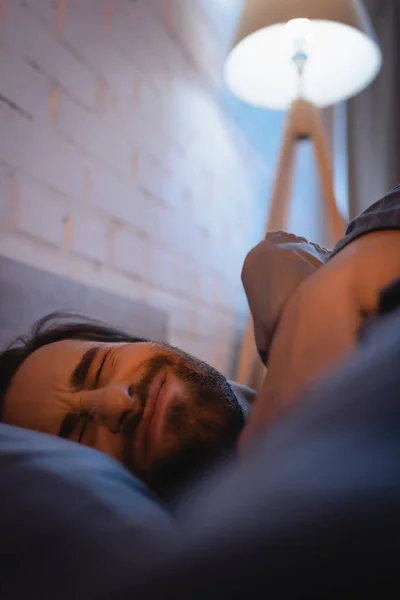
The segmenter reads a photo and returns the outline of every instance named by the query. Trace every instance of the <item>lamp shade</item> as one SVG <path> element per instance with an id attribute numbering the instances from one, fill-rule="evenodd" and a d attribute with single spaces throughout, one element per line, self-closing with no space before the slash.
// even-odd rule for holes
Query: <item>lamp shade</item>
<path id="1" fill-rule="evenodd" d="M 346 99 L 360 92 L 375 78 L 381 68 L 382 56 L 368 15 L 362 3 L 356 0 L 246 0 L 234 43 L 224 65 L 224 78 L 231 91 L 244 101 L 263 108 L 286 109 L 298 95 L 299 76 L 294 63 L 290 37 L 293 33 L 288 23 L 296 19 L 307 19 L 311 21 L 310 28 L 309 52 L 302 79 L 302 96 L 321 108 Z"/>

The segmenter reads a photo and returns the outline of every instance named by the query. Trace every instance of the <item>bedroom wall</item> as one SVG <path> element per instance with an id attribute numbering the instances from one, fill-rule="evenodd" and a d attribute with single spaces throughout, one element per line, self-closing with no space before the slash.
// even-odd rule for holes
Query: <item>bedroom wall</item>
<path id="1" fill-rule="evenodd" d="M 281 125 L 275 114 L 258 115 L 220 92 L 219 66 L 225 50 L 227 29 L 216 29 L 215 22 L 233 25 L 234 11 L 225 14 L 227 3 L 221 2 L 221 11 L 213 21 L 204 9 L 208 1 L 180 0 L 1 0 L 0 7 L 0 254 L 166 309 L 170 316 L 170 341 L 207 360 L 226 373 L 231 374 L 238 333 L 243 325 L 245 305 L 240 283 L 240 271 L 245 254 L 261 235 Z"/>

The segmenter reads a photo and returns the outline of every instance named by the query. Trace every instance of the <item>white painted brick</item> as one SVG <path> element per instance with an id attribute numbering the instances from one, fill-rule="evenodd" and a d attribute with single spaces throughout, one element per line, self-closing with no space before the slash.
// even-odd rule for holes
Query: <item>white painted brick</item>
<path id="1" fill-rule="evenodd" d="M 186 301 L 177 295 L 177 294 L 170 290 L 166 290 L 165 288 L 157 287 L 150 284 L 147 292 L 146 301 L 149 305 L 166 310 L 169 314 L 174 310 L 186 305 Z"/>
<path id="2" fill-rule="evenodd" d="M 217 257 L 215 252 L 214 241 L 208 229 L 198 228 L 196 222 L 195 225 L 191 244 L 193 252 L 193 257 L 205 267 L 214 266 Z"/>
<path id="3" fill-rule="evenodd" d="M 227 312 L 221 312 L 216 319 L 216 324 L 214 332 L 221 340 L 223 340 L 230 345 L 234 344 L 234 339 L 235 331 L 237 326 L 238 318 L 234 315 L 230 314 Z"/>
<path id="4" fill-rule="evenodd" d="M 86 63 L 99 72 L 110 87 L 111 93 L 124 97 L 132 97 L 133 88 L 131 84 L 133 75 L 132 62 L 119 51 L 115 43 L 110 43 L 109 36 L 105 35 L 103 15 L 103 2 L 85 0 L 85 2 L 71 2 L 68 8 L 69 16 L 65 23 L 64 35 L 66 42 L 82 56 Z M 131 37 L 135 35 L 131 29 Z"/>
<path id="5" fill-rule="evenodd" d="M 152 118 L 155 123 L 161 125 L 163 116 L 164 105 L 160 96 L 147 82 L 143 81 L 140 87 L 139 100 L 139 107 L 142 113 Z"/>
<path id="6" fill-rule="evenodd" d="M 131 64 L 135 64 L 143 73 L 152 75 L 153 81 L 171 65 L 171 60 L 169 60 L 170 49 L 175 47 L 164 28 L 159 25 L 149 10 L 148 2 L 144 3 L 113 3 L 113 25 L 110 35 L 110 42 Z M 131 35 L 134 30 L 136 35 Z"/>
<path id="7" fill-rule="evenodd" d="M 139 156 L 138 175 L 138 182 L 141 188 L 149 192 L 162 201 L 172 206 L 180 202 L 182 191 L 168 168 L 163 164 L 163 160 L 158 159 L 156 156 L 143 153 Z"/>
<path id="8" fill-rule="evenodd" d="M 108 255 L 108 226 L 107 221 L 94 213 L 81 209 L 75 213 L 72 221 L 71 236 L 71 250 L 84 257 L 101 263 L 106 262 Z"/>
<path id="9" fill-rule="evenodd" d="M 214 274 L 211 270 L 207 269 L 203 269 L 200 273 L 200 290 L 199 294 L 202 301 L 205 305 L 209 306 L 213 306 L 214 302 L 215 292 L 215 286 L 218 285 L 214 278 Z"/>
<path id="10" fill-rule="evenodd" d="M 186 255 L 180 254 L 178 261 L 178 277 L 176 282 L 177 288 L 183 295 L 192 298 L 197 297 L 200 289 L 200 279 L 196 263 L 193 259 Z"/>
<path id="11" fill-rule="evenodd" d="M 180 184 L 184 183 L 187 170 L 187 166 L 181 153 L 174 143 L 164 134 L 151 116 L 138 113 L 137 108 L 130 105 L 123 105 L 118 107 L 118 111 L 114 111 L 114 127 L 119 127 L 123 122 L 123 134 L 132 145 L 139 157 L 146 155 L 155 157 L 161 162 L 163 166 L 175 176 Z"/>
<path id="12" fill-rule="evenodd" d="M 185 255 L 192 260 L 198 247 L 195 247 L 197 240 L 195 228 L 187 225 L 191 221 L 179 212 L 173 211 L 175 212 L 169 211 L 165 220 L 165 225 L 161 234 L 161 239 L 176 251 Z M 200 259 L 200 255 L 196 258 Z"/>
<path id="13" fill-rule="evenodd" d="M 146 299 L 149 304 L 155 307 L 161 308 L 169 313 L 170 325 L 170 330 L 174 332 L 187 332 L 192 334 L 196 333 L 197 328 L 198 310 L 198 306 L 172 291 L 168 291 L 162 288 L 156 287 L 149 287 Z"/>
<path id="14" fill-rule="evenodd" d="M 40 21 L 46 25 L 51 31 L 56 31 L 57 19 L 57 4 L 52 0 L 40 0 L 33 2 L 20 2 L 14 4 L 21 4 L 21 7 L 25 14 L 25 18 L 29 17 L 29 13 L 33 13 L 33 15 L 37 15 Z"/>
<path id="15" fill-rule="evenodd" d="M 26 57 L 38 65 L 41 70 L 51 79 L 58 82 L 76 98 L 89 107 L 94 106 L 97 91 L 98 79 L 97 74 L 80 60 L 58 40 L 56 26 L 56 11 L 52 2 L 33 2 L 24 7 L 18 2 L 9 2 L 7 6 L 7 17 L 0 22 L 0 33 L 3 44 L 21 58 Z M 49 12 L 48 17 L 54 18 L 54 26 L 49 27 L 40 20 L 47 6 Z"/>
<path id="16" fill-rule="evenodd" d="M 227 377 L 233 376 L 232 375 L 233 351 L 227 342 L 214 340 L 210 346 L 208 352 L 208 361 L 212 366 L 223 374 Z"/>
<path id="17" fill-rule="evenodd" d="M 68 276 L 87 285 L 102 289 L 128 298 L 133 298 L 137 300 L 145 301 L 146 285 L 145 283 L 126 276 L 124 274 L 111 270 L 108 266 L 104 265 L 100 267 L 95 263 L 77 255 L 69 254 Z"/>
<path id="18" fill-rule="evenodd" d="M 51 244 L 57 247 L 62 247 L 64 243 L 64 225 L 65 219 L 68 215 L 68 208 L 53 191 L 43 186 L 38 186 L 31 181 L 19 178 L 17 184 L 18 188 L 18 200 L 17 221 L 16 226 L 18 230 L 40 240 Z"/>
<path id="19" fill-rule="evenodd" d="M 219 308 L 227 310 L 231 308 L 235 305 L 236 295 L 236 291 L 227 279 L 223 276 L 216 274 L 214 277 L 214 297 L 213 301 Z"/>
<path id="20" fill-rule="evenodd" d="M 49 99 L 52 87 L 51 83 L 33 69 L 25 62 L 21 59 L 12 55 L 0 46 L 0 69 L 1 95 L 15 104 L 29 115 L 38 119 L 48 121 L 50 120 Z"/>
<path id="21" fill-rule="evenodd" d="M 188 336 L 184 333 L 180 331 L 170 331 L 169 334 L 168 341 L 172 346 L 182 349 L 180 350 L 188 351 L 187 347 L 189 344 L 188 340 Z"/>
<path id="22" fill-rule="evenodd" d="M 28 173 L 64 194 L 73 198 L 81 198 L 84 193 L 84 170 L 85 164 L 84 157 L 74 148 L 58 136 L 53 129 L 33 123 L 17 117 L 12 128 L 14 139 L 6 138 L 11 142 L 0 146 L 5 161 Z"/>
<path id="23" fill-rule="evenodd" d="M 0 254 L 15 260 L 27 263 L 38 268 L 52 272 L 60 276 L 68 276 L 68 259 L 66 255 L 47 243 L 43 244 L 38 243 L 36 239 L 28 237 L 23 234 L 5 232 L 0 235 Z"/>
<path id="24" fill-rule="evenodd" d="M 53 0 L 31 0 L 24 9 L 19 1 L 8 0 L 0 28 L 3 58 L 4 86 L 34 118 L 31 122 L 0 102 L 1 158 L 9 169 L 33 178 L 20 204 L 28 204 L 13 233 L 4 228 L 0 237 L 0 252 L 73 278 L 165 309 L 170 318 L 171 341 L 225 371 L 230 370 L 230 358 L 236 343 L 237 315 L 246 314 L 246 304 L 239 277 L 243 258 L 255 241 L 257 224 L 265 221 L 260 216 L 260 197 L 270 182 L 270 161 L 253 150 L 241 132 L 246 129 L 256 136 L 258 123 L 243 109 L 237 110 L 240 127 L 228 119 L 217 98 L 182 53 L 182 49 L 164 28 L 161 0 L 112 2 L 112 23 L 109 33 L 104 28 L 103 2 L 99 0 L 68 0 L 64 36 L 58 36 L 56 5 Z M 50 122 L 48 87 L 53 79 L 60 83 L 57 122 Z M 72 222 L 67 249 L 58 245 L 64 241 L 59 211 L 63 206 Z M 193 40 L 209 38 L 202 19 L 192 20 Z M 49 232 L 43 231 L 42 215 L 56 223 Z M 31 74 L 23 57 L 29 57 L 35 67 Z M 101 103 L 97 84 L 105 82 Z M 203 68 L 208 60 L 206 49 L 201 59 Z M 138 171 L 134 171 L 134 156 L 139 156 Z M 38 198 L 37 187 L 44 184 L 44 192 Z M 25 89 L 32 89 L 32 95 L 25 98 Z M 31 204 L 39 207 L 33 216 Z M 62 199 L 52 195 L 61 191 Z"/>
<path id="25" fill-rule="evenodd" d="M 59 129 L 66 138 L 71 140 L 83 149 L 109 164 L 116 170 L 124 175 L 131 175 L 132 169 L 132 148 L 125 139 L 122 130 L 119 132 L 108 123 L 106 119 L 100 115 L 85 109 L 61 92 L 59 98 L 59 104 L 57 124 Z"/>
<path id="26" fill-rule="evenodd" d="M 165 248 L 161 248 L 158 246 L 153 246 L 151 250 L 151 257 L 150 268 L 148 273 L 149 281 L 157 286 L 164 287 L 170 290 L 178 291 L 177 280 L 179 276 L 178 269 L 178 258 L 176 254 Z"/>
<path id="27" fill-rule="evenodd" d="M 242 319 L 246 319 L 248 314 L 249 309 L 247 299 L 242 285 L 238 283 L 236 293 L 234 299 L 234 303 L 232 304 L 232 308 L 236 317 Z M 237 325 L 239 328 L 239 321 Z M 245 326 L 243 323 L 243 328 Z"/>
<path id="28" fill-rule="evenodd" d="M 4 225 L 7 217 L 8 211 L 8 196 L 6 188 L 7 184 L 6 183 L 6 178 L 2 175 L 0 175 L 0 225 Z"/>
<path id="29" fill-rule="evenodd" d="M 115 233 L 114 246 L 114 253 L 115 269 L 144 280 L 148 279 L 149 260 L 150 250 L 150 245 L 149 240 L 140 237 L 130 232 L 120 231 Z"/>
<path id="30" fill-rule="evenodd" d="M 148 286 L 146 282 L 127 276 L 123 273 L 108 269 L 104 269 L 102 272 L 102 282 L 101 286 L 109 290 L 113 293 L 124 296 L 141 300 L 142 302 L 146 302 L 148 290 Z"/>
<path id="31" fill-rule="evenodd" d="M 0 139 L 2 140 L 0 144 L 0 159 L 4 161 L 8 164 L 14 164 L 15 157 L 17 153 L 17 149 L 18 145 L 17 141 L 18 117 L 11 109 L 0 102 Z"/>
<path id="32" fill-rule="evenodd" d="M 197 329 L 197 334 L 202 337 L 209 338 L 215 335 L 218 330 L 219 321 L 220 315 L 215 313 L 212 309 L 199 308 L 197 311 L 197 323 L 196 321 Z"/>
<path id="33" fill-rule="evenodd" d="M 139 152 L 146 152 L 155 153 L 159 151 L 160 137 L 157 129 L 148 117 L 142 116 L 138 119 L 138 114 L 134 104 L 129 105 L 125 104 L 119 104 L 117 111 L 113 107 L 107 111 L 110 119 L 114 119 L 115 126 L 118 127 L 118 123 L 123 123 L 124 134 L 129 142 L 132 144 L 132 155 Z"/>
<path id="34" fill-rule="evenodd" d="M 204 340 L 200 339 L 196 337 L 191 337 L 189 336 L 185 343 L 185 350 L 190 354 L 210 364 L 212 364 L 210 361 L 210 348 L 211 344 Z"/>
<path id="35" fill-rule="evenodd" d="M 198 308 L 195 304 L 185 303 L 174 306 L 170 311 L 170 327 L 171 331 L 181 331 L 189 333 L 191 335 L 197 335 L 197 329 Z"/>
<path id="36" fill-rule="evenodd" d="M 172 211 L 165 207 L 159 204 L 158 200 L 141 193 L 140 190 L 136 192 L 136 200 L 130 213 L 130 221 L 134 227 L 143 232 L 157 242 L 161 242 L 168 241 L 174 232 L 171 228 L 171 219 Z"/>
<path id="37" fill-rule="evenodd" d="M 11 221 L 11 214 L 12 210 L 10 193 L 9 182 L 10 169 L 4 165 L 0 164 L 0 222 L 1 226 L 8 225 Z"/>
<path id="38" fill-rule="evenodd" d="M 150 281 L 155 284 L 180 293 L 184 296 L 190 298 L 196 297 L 198 284 L 198 276 L 194 263 L 186 257 L 168 249 L 152 246 L 151 265 L 149 275 Z"/>
<path id="39" fill-rule="evenodd" d="M 105 168 L 98 168 L 96 167 L 91 170 L 90 176 L 91 182 L 91 203 L 105 211 L 111 216 L 123 222 L 131 223 L 135 224 L 140 210 L 140 197 L 133 183 L 124 180 Z"/>
<path id="40" fill-rule="evenodd" d="M 181 331 L 170 331 L 169 340 L 172 345 L 202 360 L 206 360 L 207 355 L 208 351 L 207 343 L 195 337 Z"/>

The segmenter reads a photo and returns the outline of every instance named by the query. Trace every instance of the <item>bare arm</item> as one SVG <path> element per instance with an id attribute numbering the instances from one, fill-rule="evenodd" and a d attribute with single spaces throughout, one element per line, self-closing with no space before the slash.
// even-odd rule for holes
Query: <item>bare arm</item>
<path id="1" fill-rule="evenodd" d="M 260 428 L 264 428 L 295 402 L 300 393 L 353 351 L 364 314 L 377 312 L 380 290 L 400 275 L 400 230 L 373 232 L 356 239 L 313 275 L 303 282 L 287 303 L 279 322 L 271 347 L 267 373 L 262 389 L 257 398 L 241 441 L 245 444 Z"/>

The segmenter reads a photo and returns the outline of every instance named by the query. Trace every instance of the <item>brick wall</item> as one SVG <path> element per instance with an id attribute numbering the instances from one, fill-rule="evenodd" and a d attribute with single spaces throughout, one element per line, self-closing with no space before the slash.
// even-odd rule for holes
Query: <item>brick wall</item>
<path id="1" fill-rule="evenodd" d="M 270 166 L 226 111 L 218 89 L 204 66 L 222 52 L 217 34 L 192 0 L 112 0 L 1 0 L 0 13 L 0 254 L 167 309 L 170 316 L 170 341 L 203 358 L 228 374 L 231 370 L 235 341 L 243 321 L 244 305 L 239 276 L 243 258 L 262 230 L 264 206 L 260 204 L 260 192 L 270 175 Z M 180 36 L 183 30 L 192 32 L 192 36 Z"/>

